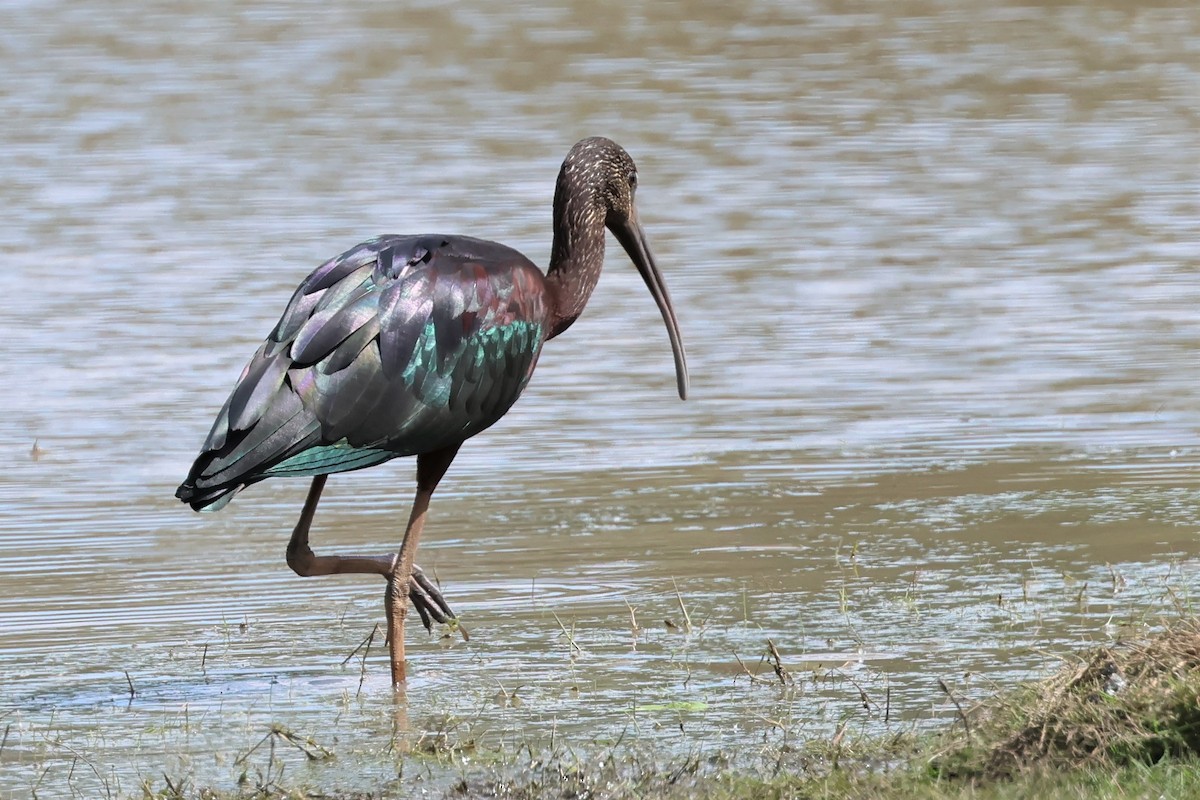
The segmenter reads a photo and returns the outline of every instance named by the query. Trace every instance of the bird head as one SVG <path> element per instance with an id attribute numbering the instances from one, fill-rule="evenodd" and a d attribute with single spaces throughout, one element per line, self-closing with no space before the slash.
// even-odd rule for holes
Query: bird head
<path id="1" fill-rule="evenodd" d="M 663 277 L 655 262 L 644 231 L 639 221 L 635 203 L 638 180 L 637 168 L 632 158 L 620 145 L 605 137 L 590 137 L 580 141 L 572 148 L 563 164 L 562 175 L 572 181 L 592 188 L 591 200 L 584 214 L 603 214 L 603 223 L 621 244 L 642 277 L 659 308 L 667 328 L 674 356 L 679 396 L 686 400 L 689 381 L 685 354 L 677 320 Z"/>

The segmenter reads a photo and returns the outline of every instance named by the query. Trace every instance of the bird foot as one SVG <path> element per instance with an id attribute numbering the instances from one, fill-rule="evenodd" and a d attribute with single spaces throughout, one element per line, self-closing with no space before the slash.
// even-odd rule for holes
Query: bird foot
<path id="1" fill-rule="evenodd" d="M 469 634 L 465 626 L 461 625 L 439 589 L 418 566 L 414 565 L 409 584 L 409 598 L 417 612 L 425 629 L 432 632 L 434 622 L 447 625 L 459 632 L 465 642 L 469 640 Z"/>

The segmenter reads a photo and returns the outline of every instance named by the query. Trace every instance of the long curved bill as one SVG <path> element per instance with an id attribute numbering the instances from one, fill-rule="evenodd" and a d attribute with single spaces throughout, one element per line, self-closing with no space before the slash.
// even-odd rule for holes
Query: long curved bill
<path id="1" fill-rule="evenodd" d="M 651 254 L 644 231 L 632 213 L 622 224 L 614 225 L 610 228 L 637 268 L 657 304 L 666 325 L 674 356 L 679 397 L 686 400 L 689 382 L 685 353 L 679 330 L 677 319 L 663 278 Z"/>

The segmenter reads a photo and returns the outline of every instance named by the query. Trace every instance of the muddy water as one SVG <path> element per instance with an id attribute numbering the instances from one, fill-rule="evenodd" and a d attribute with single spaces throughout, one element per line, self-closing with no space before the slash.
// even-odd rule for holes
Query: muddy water
<path id="1" fill-rule="evenodd" d="M 1069 646 L 1116 636 L 1127 622 L 1190 602 L 1197 580 L 1200 285 L 1195 273 L 1200 235 L 1200 13 L 1185 4 L 916 2 L 624 5 L 600 15 L 593 4 L 384 8 L 376 4 L 8 3 L 0 30 L 0 257 L 0 407 L 0 797 L 119 794 L 162 772 L 229 786 L 239 774 L 369 790 L 394 776 L 434 784 L 459 774 L 457 761 L 399 754 L 475 742 L 483 750 L 642 738 L 685 752 L 912 724 L 952 714 L 938 678 L 967 694 L 1036 674 Z M 364 579 L 299 580 L 284 567 L 283 546 L 306 489 L 301 482 L 260 484 L 218 515 L 194 516 L 171 496 L 235 376 L 303 274 L 325 258 L 374 233 L 443 230 L 503 239 L 543 263 L 549 247 L 549 203 L 557 164 L 574 139 L 601 132 L 622 141 L 641 165 L 640 209 L 678 308 L 692 367 L 693 399 L 675 399 L 669 348 L 650 297 L 617 251 L 584 320 L 547 348 L 529 392 L 502 424 L 465 447 L 437 498 L 420 561 L 437 574 L 473 633 L 470 644 L 412 635 L 412 686 L 398 723 L 381 647 L 342 663 L 381 618 L 381 586 Z M 412 487 L 409 462 L 333 479 L 314 536 L 327 548 L 384 549 L 397 542 Z M 337 754 L 311 763 L 287 744 L 251 750 L 277 724 Z M 770 637 L 798 683 L 773 686 L 774 674 L 760 659 Z"/>

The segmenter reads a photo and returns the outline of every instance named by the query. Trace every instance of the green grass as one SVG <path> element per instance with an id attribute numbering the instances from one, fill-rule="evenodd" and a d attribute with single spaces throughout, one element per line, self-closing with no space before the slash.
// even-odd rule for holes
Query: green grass
<path id="1" fill-rule="evenodd" d="M 945 798 L 978 798 L 982 800 L 1014 800 L 1018 798 L 1036 798 L 1048 800 L 1104 800 L 1122 798 L 1195 797 L 1200 790 L 1200 763 L 1185 761 L 1162 761 L 1152 766 L 1139 765 L 1113 769 L 1097 765 L 1061 773 L 1039 771 L 1024 774 L 1018 779 L 1002 781 L 962 781 L 940 780 L 916 772 L 902 771 L 873 776 L 848 771 L 809 780 L 788 776 L 772 781 L 753 782 L 715 781 L 714 792 L 703 795 L 719 800 L 739 800 L 753 798 L 902 798 L 914 800 L 941 800 Z"/>
<path id="2" fill-rule="evenodd" d="M 990 781 L 1009 779 L 1033 768 L 1040 770 L 1084 769 L 1092 765 L 1131 767 L 1173 759 L 1195 758 L 1200 752 L 1200 622 L 1175 621 L 1150 638 L 1093 649 L 1046 680 L 1031 684 L 986 702 L 963 718 L 961 728 L 953 731 L 930 762 L 930 768 L 943 777 Z"/>

